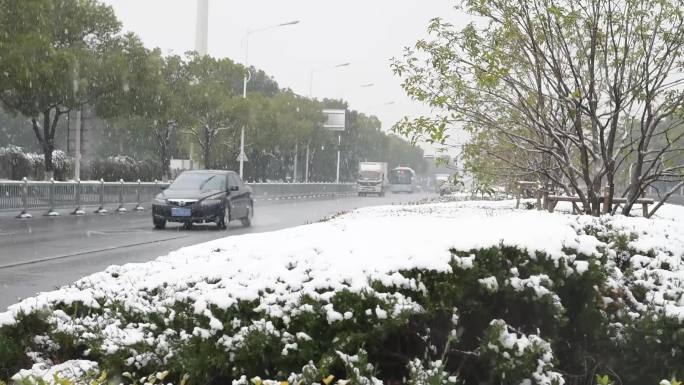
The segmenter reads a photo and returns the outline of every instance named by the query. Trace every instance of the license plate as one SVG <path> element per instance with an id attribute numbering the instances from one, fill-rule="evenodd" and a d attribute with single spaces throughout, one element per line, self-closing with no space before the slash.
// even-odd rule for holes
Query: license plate
<path id="1" fill-rule="evenodd" d="M 172 216 L 177 217 L 190 217 L 191 215 L 191 209 L 185 208 L 172 208 Z"/>

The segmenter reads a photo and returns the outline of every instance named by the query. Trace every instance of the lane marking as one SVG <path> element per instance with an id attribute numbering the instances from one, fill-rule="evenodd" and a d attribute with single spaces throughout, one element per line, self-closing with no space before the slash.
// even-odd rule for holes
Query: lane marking
<path id="1" fill-rule="evenodd" d="M 100 249 L 83 251 L 74 253 L 43 258 L 35 260 L 12 263 L 10 264 L 0 265 L 0 270 L 10 269 L 11 268 L 37 264 L 75 257 L 89 254 L 93 254 L 118 249 L 124 249 L 144 245 L 164 242 L 188 237 L 188 235 L 183 235 L 175 237 L 129 244 L 118 246 L 114 246 Z"/>

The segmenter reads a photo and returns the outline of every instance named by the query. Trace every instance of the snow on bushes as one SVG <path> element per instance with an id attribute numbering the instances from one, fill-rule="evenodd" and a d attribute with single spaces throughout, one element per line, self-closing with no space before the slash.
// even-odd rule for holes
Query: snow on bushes
<path id="1" fill-rule="evenodd" d="M 135 180 L 150 181 L 161 179 L 162 174 L 159 162 L 151 160 L 137 160 L 127 156 L 118 155 L 102 159 L 97 159 L 90 162 L 90 178 L 95 180 L 118 181 L 122 179 L 126 181 L 137 181 Z"/>
<path id="2" fill-rule="evenodd" d="M 122 178 L 126 181 L 135 181 L 139 179 L 143 181 L 152 181 L 161 177 L 161 168 L 156 160 L 137 160 L 127 156 L 120 155 L 90 161 L 87 167 L 83 166 L 82 179 L 113 181 L 118 181 Z M 4 178 L 14 180 L 20 180 L 25 177 L 31 180 L 42 180 L 44 176 L 44 155 L 26 152 L 21 147 L 10 145 L 6 147 L 0 147 L 0 179 Z M 53 164 L 55 171 L 54 179 L 59 180 L 66 180 L 73 177 L 74 160 L 61 150 L 54 150 L 53 155 Z"/>
<path id="3" fill-rule="evenodd" d="M 0 379 L 36 363 L 57 364 L 70 360 L 89 359 L 110 373 L 134 372 L 137 378 L 168 370 L 174 379 L 188 373 L 191 384 L 225 383 L 258 376 L 280 381 L 290 378 L 329 378 L 363 381 L 414 379 L 414 383 L 450 383 L 561 384 L 565 376 L 593 381 L 586 367 L 619 373 L 624 383 L 657 383 L 661 378 L 683 377 L 684 231 L 678 219 L 594 218 L 511 209 L 515 202 L 443 203 L 361 209 L 325 222 L 268 233 L 234 236 L 179 250 L 152 262 L 111 267 L 59 290 L 22 301 L 0 314 Z M 350 364 L 365 360 L 357 372 Z M 459 323 L 454 327 L 454 307 Z"/>
<path id="4" fill-rule="evenodd" d="M 56 378 L 63 381 L 76 382 L 82 381 L 86 378 L 93 377 L 95 373 L 99 373 L 99 369 L 97 363 L 85 360 L 71 360 L 58 365 L 50 366 L 40 363 L 34 364 L 32 368 L 28 370 L 22 370 L 11 378 L 12 380 L 21 383 L 39 384 L 41 383 L 54 383 Z"/>
<path id="5" fill-rule="evenodd" d="M 12 145 L 5 147 L 0 147 L 0 179 L 4 178 L 8 179 L 19 180 L 25 177 L 34 180 L 42 180 L 44 175 L 44 155 L 35 153 L 25 152 L 23 148 Z M 73 159 L 68 157 L 66 153 L 60 150 L 53 150 L 53 163 L 55 174 L 55 179 L 60 180 L 70 177 L 73 169 Z"/>
<path id="6" fill-rule="evenodd" d="M 504 320 L 496 319 L 491 322 L 483 340 L 480 351 L 483 357 L 489 358 L 493 364 L 493 370 L 503 381 L 527 385 L 535 384 L 542 385 L 561 385 L 565 382 L 561 374 L 552 370 L 554 358 L 550 344 L 537 335 L 518 335 Z"/>

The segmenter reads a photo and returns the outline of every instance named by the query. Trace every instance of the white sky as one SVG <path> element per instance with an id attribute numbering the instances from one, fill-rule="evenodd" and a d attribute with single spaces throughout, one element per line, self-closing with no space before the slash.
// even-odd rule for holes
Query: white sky
<path id="1" fill-rule="evenodd" d="M 389 68 L 390 58 L 402 56 L 403 48 L 426 36 L 427 24 L 432 17 L 442 17 L 458 24 L 463 21 L 463 15 L 454 9 L 455 0 L 349 0 L 345 1 L 313 0 L 267 0 L 238 1 L 209 0 L 209 54 L 216 57 L 228 57 L 240 63 L 244 62 L 244 47 L 242 43 L 245 31 L 300 19 L 299 24 L 257 33 L 250 36 L 249 63 L 273 76 L 281 87 L 289 87 L 299 94 L 307 95 L 309 90 L 309 72 L 316 67 L 312 93 L 316 97 L 344 98 L 350 102 L 350 108 L 378 116 L 386 130 L 405 115 L 414 116 L 430 112 L 423 106 L 410 100 L 400 87 L 399 79 L 394 76 Z M 114 8 L 125 29 L 137 33 L 148 47 L 160 47 L 164 53 L 181 54 L 195 48 L 196 0 L 102 0 Z M 329 67 L 346 62 L 352 63 L 348 67 L 333 69 Z M 373 87 L 360 87 L 373 82 Z"/>

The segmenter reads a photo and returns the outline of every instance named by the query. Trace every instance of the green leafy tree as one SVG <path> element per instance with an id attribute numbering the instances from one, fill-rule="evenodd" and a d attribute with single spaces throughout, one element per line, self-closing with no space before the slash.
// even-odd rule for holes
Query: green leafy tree
<path id="1" fill-rule="evenodd" d="M 120 115 L 125 117 L 125 123 L 133 125 L 133 129 L 128 129 L 140 140 L 140 136 L 152 138 L 145 143 L 154 149 L 161 167 L 160 176 L 164 178 L 170 178 L 170 158 L 178 139 L 177 131 L 179 126 L 187 123 L 183 108 L 184 102 L 182 98 L 189 85 L 189 77 L 186 64 L 181 57 L 175 55 L 163 57 L 159 49 L 149 50 L 137 43 L 128 50 L 126 65 L 129 69 L 129 81 L 135 85 L 119 107 Z"/>
<path id="2" fill-rule="evenodd" d="M 248 134 L 247 147 L 251 165 L 247 172 L 248 177 L 252 179 L 270 178 L 281 179 L 287 179 L 294 174 L 294 161 L 300 150 L 311 140 L 314 130 L 322 125 L 324 118 L 321 112 L 321 106 L 315 102 L 295 94 L 290 90 L 285 90 L 269 98 L 264 96 L 250 95 L 255 104 L 251 116 L 250 127 Z M 303 169 L 303 161 L 297 164 L 298 169 Z M 302 171 L 298 171 L 298 176 L 304 175 Z"/>
<path id="3" fill-rule="evenodd" d="M 185 107 L 184 112 L 187 117 L 185 130 L 202 150 L 202 157 L 205 168 L 213 168 L 213 152 L 216 146 L 220 145 L 224 148 L 230 148 L 235 142 L 239 134 L 241 126 L 246 124 L 249 117 L 249 101 L 242 98 L 237 91 L 236 80 L 242 76 L 243 67 L 227 59 L 215 59 L 210 57 L 193 54 L 186 63 L 189 79 L 189 85 L 183 95 Z"/>
<path id="4" fill-rule="evenodd" d="M 104 86 L 115 82 L 116 72 L 103 66 L 107 62 L 102 60 L 108 44 L 120 31 L 120 24 L 110 7 L 91 0 L 37 0 L 23 1 L 1 0 L 0 5 L 0 92 L 0 100 L 9 111 L 24 115 L 31 120 L 32 129 L 45 156 L 46 176 L 51 176 L 54 169 L 52 153 L 55 148 L 55 136 L 60 119 L 70 111 L 86 103 L 92 102 L 107 90 Z"/>

